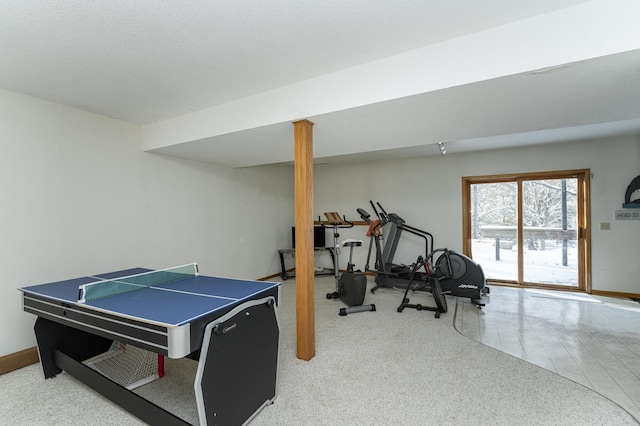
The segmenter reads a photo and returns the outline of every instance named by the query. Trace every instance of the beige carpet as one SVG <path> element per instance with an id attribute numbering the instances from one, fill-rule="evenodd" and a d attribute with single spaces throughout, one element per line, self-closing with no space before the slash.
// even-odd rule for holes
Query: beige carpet
<path id="1" fill-rule="evenodd" d="M 325 299 L 325 294 L 334 288 L 333 277 L 316 277 L 316 356 L 309 362 L 296 360 L 295 335 L 295 280 L 283 281 L 282 302 L 279 312 L 281 327 L 281 342 L 278 396 L 275 403 L 261 411 L 250 424 L 255 425 L 418 425 L 433 424 L 460 425 L 606 425 L 638 424 L 633 417 L 614 403 L 595 392 L 551 372 L 462 336 L 453 327 L 455 298 L 448 298 L 450 312 L 435 320 L 432 312 L 411 310 L 395 312 L 403 294 L 390 289 L 380 289 L 374 294 L 368 293 L 365 303 L 375 303 L 379 310 L 338 317 L 341 301 Z M 0 424 L 138 424 L 135 419 L 63 373 L 56 379 L 44 380 L 36 365 L 0 377 Z M 166 378 L 140 388 L 139 392 L 191 422 L 198 422 L 195 406 L 191 401 L 195 363 L 189 360 L 169 360 Z M 427 304 L 430 294 L 411 294 L 412 302 Z"/>

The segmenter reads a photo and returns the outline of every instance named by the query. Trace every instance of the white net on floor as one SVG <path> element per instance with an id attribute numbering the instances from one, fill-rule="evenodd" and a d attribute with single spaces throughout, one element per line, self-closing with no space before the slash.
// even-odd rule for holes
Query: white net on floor
<path id="1" fill-rule="evenodd" d="M 105 376 L 130 390 L 134 389 L 148 383 L 161 377 L 160 375 L 159 368 L 161 361 L 158 354 L 126 344 L 114 341 L 108 351 L 87 360 L 83 363 Z"/>

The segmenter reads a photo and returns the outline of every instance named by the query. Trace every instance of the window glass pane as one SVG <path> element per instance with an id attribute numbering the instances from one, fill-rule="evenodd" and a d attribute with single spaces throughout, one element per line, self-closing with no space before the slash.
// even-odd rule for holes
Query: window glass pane
<path id="1" fill-rule="evenodd" d="M 578 257 L 576 240 L 577 232 L 577 178 L 540 180 L 523 181 L 522 185 L 523 197 L 522 201 L 523 217 L 523 278 L 525 282 L 577 286 L 578 282 Z"/>
<path id="2" fill-rule="evenodd" d="M 471 213 L 472 253 L 474 261 L 481 265 L 487 279 L 496 279 L 518 281 L 517 222 L 517 182 L 498 183 L 476 184 L 471 185 Z"/>

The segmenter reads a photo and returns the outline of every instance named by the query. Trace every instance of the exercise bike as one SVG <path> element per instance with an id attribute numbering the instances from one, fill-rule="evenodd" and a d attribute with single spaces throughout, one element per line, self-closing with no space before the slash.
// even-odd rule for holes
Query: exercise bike
<path id="1" fill-rule="evenodd" d="M 354 224 L 335 212 L 325 213 L 326 217 L 333 230 L 334 244 L 334 268 L 336 288 L 335 292 L 326 294 L 327 299 L 339 299 L 348 306 L 339 310 L 339 316 L 345 316 L 350 313 L 354 313 L 370 311 L 376 311 L 375 304 L 363 305 L 366 292 L 367 279 L 365 274 L 354 271 L 353 258 L 353 247 L 362 246 L 362 241 L 356 240 L 347 240 L 343 242 L 343 246 L 350 248 L 349 262 L 346 271 L 340 275 L 339 268 L 339 264 L 340 244 L 338 240 L 339 236 L 338 229 L 343 228 L 352 228 Z M 326 228 L 324 224 L 320 221 L 321 225 Z"/>

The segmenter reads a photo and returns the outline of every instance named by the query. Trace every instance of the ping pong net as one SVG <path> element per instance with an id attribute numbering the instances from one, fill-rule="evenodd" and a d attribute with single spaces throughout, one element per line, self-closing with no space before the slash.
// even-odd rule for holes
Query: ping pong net
<path id="1" fill-rule="evenodd" d="M 78 302 L 83 304 L 94 300 L 138 290 L 149 287 L 165 284 L 198 275 L 197 263 L 192 263 L 180 266 L 160 270 L 156 270 L 112 279 L 100 279 L 97 281 L 85 284 L 79 285 L 79 297 Z"/>
<path id="2" fill-rule="evenodd" d="M 120 342 L 114 341 L 108 351 L 85 361 L 86 365 L 124 387 L 131 390 L 160 378 L 164 376 L 164 356 Z M 79 289 L 79 303 L 86 303 L 94 300 L 177 281 L 198 275 L 197 263 L 193 263 L 176 267 L 109 279 L 101 279 L 97 281 L 81 285 Z"/>

